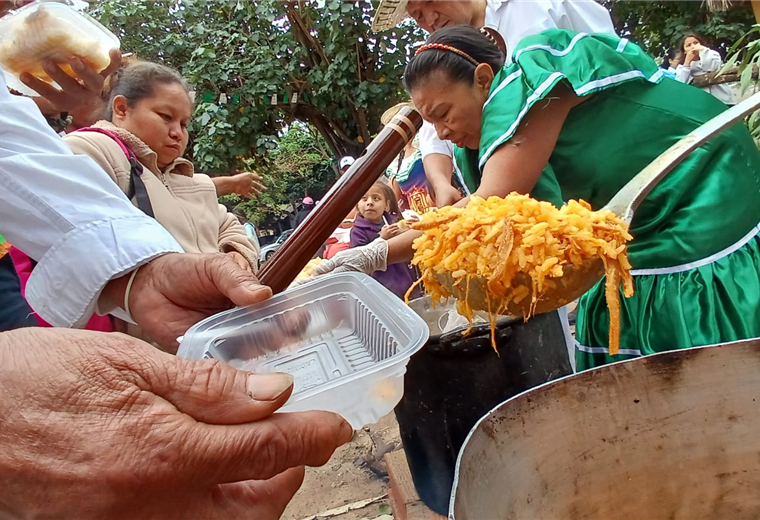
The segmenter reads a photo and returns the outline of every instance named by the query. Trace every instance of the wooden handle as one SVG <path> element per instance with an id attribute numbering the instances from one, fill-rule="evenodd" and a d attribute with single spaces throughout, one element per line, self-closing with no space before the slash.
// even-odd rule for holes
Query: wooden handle
<path id="1" fill-rule="evenodd" d="M 262 284 L 270 286 L 275 294 L 286 289 L 374 183 L 414 136 L 422 125 L 422 118 L 416 110 L 406 107 L 401 109 L 388 126 L 383 129 L 346 173 L 333 186 L 318 205 L 297 228 L 264 266 L 258 275 Z"/>

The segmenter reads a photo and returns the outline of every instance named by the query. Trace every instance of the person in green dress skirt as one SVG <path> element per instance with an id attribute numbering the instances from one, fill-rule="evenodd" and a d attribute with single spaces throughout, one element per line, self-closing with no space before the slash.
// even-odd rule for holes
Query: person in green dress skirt
<path id="1" fill-rule="evenodd" d="M 442 138 L 457 143 L 456 162 L 474 196 L 504 196 L 515 191 L 560 205 L 570 199 L 583 199 L 599 210 L 634 176 L 679 139 L 728 108 L 701 90 L 664 77 L 655 62 L 634 43 L 612 36 L 552 30 L 524 39 L 514 51 L 513 64 L 503 68 L 503 56 L 494 43 L 475 28 L 457 26 L 435 31 L 407 67 L 404 80 L 416 107 Z M 633 269 L 635 296 L 621 299 L 621 351 L 614 357 L 608 351 L 609 318 L 603 280 L 580 299 L 576 332 L 576 366 L 580 370 L 656 352 L 724 342 L 760 336 L 760 156 L 746 127 L 739 123 L 696 150 L 646 197 L 632 221 L 629 257 Z M 412 233 L 360 253 L 366 258 L 381 258 L 373 267 L 410 258 Z M 348 253 L 328 268 L 335 269 L 353 264 Z"/>

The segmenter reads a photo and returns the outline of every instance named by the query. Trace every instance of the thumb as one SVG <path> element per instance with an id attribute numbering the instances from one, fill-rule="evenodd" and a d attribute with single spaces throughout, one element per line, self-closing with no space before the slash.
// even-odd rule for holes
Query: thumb
<path id="1" fill-rule="evenodd" d="M 206 271 L 219 292 L 230 300 L 235 306 L 247 306 L 268 299 L 273 295 L 270 288 L 260 284 L 254 274 L 238 265 L 230 255 L 219 254 L 217 255 L 210 255 L 205 259 L 208 263 Z"/>
<path id="2" fill-rule="evenodd" d="M 152 392 L 173 404 L 179 411 L 188 415 L 201 422 L 220 425 L 249 423 L 268 417 L 284 404 L 291 395 L 293 387 L 293 377 L 289 374 L 280 373 L 256 374 L 238 370 L 223 362 L 215 360 L 188 360 L 167 355 L 162 364 L 145 374 L 140 374 L 147 383 Z"/>

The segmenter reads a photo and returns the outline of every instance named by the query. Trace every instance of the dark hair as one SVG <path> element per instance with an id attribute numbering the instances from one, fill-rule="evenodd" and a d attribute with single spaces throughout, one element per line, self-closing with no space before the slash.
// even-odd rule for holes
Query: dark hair
<path id="1" fill-rule="evenodd" d="M 685 53 L 684 47 L 686 39 L 692 37 L 696 39 L 702 46 L 707 46 L 707 42 L 706 42 L 705 38 L 698 34 L 693 32 L 686 33 L 679 41 L 678 48 L 681 53 Z"/>
<path id="2" fill-rule="evenodd" d="M 105 115 L 105 119 L 111 121 L 113 117 L 113 100 L 118 96 L 125 96 L 128 106 L 132 106 L 141 100 L 151 97 L 154 93 L 154 85 L 159 84 L 180 84 L 189 97 L 190 86 L 175 69 L 156 63 L 138 60 L 133 60 L 124 65 L 114 74 L 109 78 L 104 95 L 107 102 Z"/>
<path id="3" fill-rule="evenodd" d="M 461 81 L 471 84 L 474 80 L 474 73 L 476 65 L 466 58 L 452 51 L 437 49 L 430 49 L 424 51 L 412 58 L 404 71 L 404 84 L 407 91 L 411 91 L 415 86 L 426 81 L 435 71 L 444 71 L 452 81 Z M 505 58 L 495 41 L 478 29 L 467 25 L 456 25 L 435 31 L 428 39 L 426 45 L 435 43 L 451 46 L 467 54 L 479 63 L 487 63 L 495 73 L 504 65 Z"/>
<path id="4" fill-rule="evenodd" d="M 672 66 L 672 62 L 677 59 L 677 58 L 680 53 L 676 48 L 670 48 L 663 57 L 662 62 L 662 67 L 666 69 L 670 68 Z"/>
<path id="5" fill-rule="evenodd" d="M 396 196 L 391 187 L 387 184 L 381 181 L 377 181 L 370 189 L 375 188 L 380 188 L 383 193 L 384 197 L 390 202 L 390 207 L 388 213 L 395 216 L 400 219 L 402 215 L 402 213 L 397 201 Z M 358 203 L 357 205 L 357 212 L 358 210 Z"/>

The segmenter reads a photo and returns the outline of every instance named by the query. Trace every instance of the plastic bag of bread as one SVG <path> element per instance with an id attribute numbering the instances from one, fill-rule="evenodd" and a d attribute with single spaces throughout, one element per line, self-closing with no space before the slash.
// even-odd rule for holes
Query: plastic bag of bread
<path id="1" fill-rule="evenodd" d="M 119 48 L 119 41 L 113 34 L 92 18 L 62 3 L 38 1 L 12 12 L 0 19 L 0 64 L 6 73 L 6 79 L 9 86 L 26 94 L 36 94 L 23 85 L 18 79 L 21 74 L 27 72 L 49 83 L 54 83 L 42 67 L 43 60 L 51 60 L 59 65 L 69 75 L 76 77 L 68 62 L 76 57 L 89 66 L 99 71 L 105 69 L 110 63 L 109 50 Z"/>

